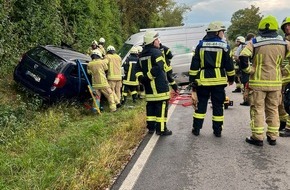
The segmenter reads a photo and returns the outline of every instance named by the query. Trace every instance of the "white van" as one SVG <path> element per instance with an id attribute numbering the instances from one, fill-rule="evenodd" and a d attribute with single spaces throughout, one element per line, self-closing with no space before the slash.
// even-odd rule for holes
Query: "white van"
<path id="1" fill-rule="evenodd" d="M 188 72 L 190 68 L 190 65 L 192 57 L 192 49 L 197 46 L 198 42 L 205 36 L 206 32 L 205 33 L 206 26 L 200 25 L 202 26 L 187 26 L 173 27 L 155 28 L 141 29 L 139 33 L 134 34 L 128 38 L 121 49 L 120 48 L 119 55 L 122 57 L 123 63 L 129 54 L 130 49 L 134 46 L 143 44 L 143 37 L 146 30 L 153 30 L 158 31 L 160 38 L 161 43 L 171 49 L 173 55 L 174 55 L 171 61 L 171 65 L 173 69 L 173 72 L 175 80 L 180 85 L 188 83 Z"/>

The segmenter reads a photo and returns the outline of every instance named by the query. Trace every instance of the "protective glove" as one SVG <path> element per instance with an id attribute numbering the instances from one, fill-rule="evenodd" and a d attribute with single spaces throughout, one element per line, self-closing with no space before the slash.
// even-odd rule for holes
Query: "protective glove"
<path id="1" fill-rule="evenodd" d="M 178 93 L 178 88 L 177 84 L 172 84 L 171 86 L 172 88 L 175 92 L 176 93 Z"/>
<path id="2" fill-rule="evenodd" d="M 143 77 L 145 76 L 141 75 L 138 77 L 138 81 L 143 84 L 147 83 L 145 82 L 149 80 L 147 76 Z"/>
<path id="3" fill-rule="evenodd" d="M 196 91 L 192 91 L 191 95 L 192 101 L 192 105 L 195 111 L 196 109 L 197 111 L 197 107 L 198 99 Z"/>

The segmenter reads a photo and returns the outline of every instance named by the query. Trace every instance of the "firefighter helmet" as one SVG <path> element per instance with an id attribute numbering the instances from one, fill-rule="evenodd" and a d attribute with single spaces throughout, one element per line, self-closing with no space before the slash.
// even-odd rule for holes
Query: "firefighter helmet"
<path id="1" fill-rule="evenodd" d="M 140 45 L 136 46 L 136 47 L 138 51 L 138 53 L 141 53 L 143 50 L 142 46 L 138 46 Z"/>
<path id="2" fill-rule="evenodd" d="M 225 31 L 226 29 L 226 28 L 223 24 L 223 23 L 219 21 L 214 21 L 216 22 L 211 22 L 208 26 L 206 30 L 206 32 L 212 32 Z"/>
<path id="3" fill-rule="evenodd" d="M 114 46 L 110 45 L 107 47 L 107 51 L 115 51 L 115 50 Z"/>
<path id="4" fill-rule="evenodd" d="M 144 36 L 144 45 L 146 45 L 151 44 L 154 40 L 158 38 L 159 36 L 158 32 L 153 30 L 147 30 Z"/>
<path id="5" fill-rule="evenodd" d="M 286 24 L 290 24 L 290 16 L 287 17 L 282 21 L 281 28 L 283 31 L 284 32 L 285 32 L 284 27 Z"/>
<path id="6" fill-rule="evenodd" d="M 243 36 L 239 36 L 236 38 L 236 42 L 246 43 L 245 42 L 245 38 Z"/>
<path id="7" fill-rule="evenodd" d="M 133 46 L 130 51 L 131 54 L 138 54 L 138 51 L 137 47 Z"/>
<path id="8" fill-rule="evenodd" d="M 99 43 L 105 43 L 105 40 L 102 36 L 99 40 Z"/>
<path id="9" fill-rule="evenodd" d="M 278 21 L 277 21 L 276 17 L 272 16 L 273 15 L 269 15 L 265 17 L 261 19 L 261 20 L 258 27 L 259 30 L 265 30 L 265 29 L 277 31 L 279 27 Z"/>
<path id="10" fill-rule="evenodd" d="M 92 43 L 92 45 L 98 45 L 98 42 L 95 40 L 93 40 Z"/>
<path id="11" fill-rule="evenodd" d="M 102 58 L 102 54 L 99 49 L 96 49 L 92 51 L 91 56 L 94 55 L 96 55 L 100 57 L 101 58 Z"/>

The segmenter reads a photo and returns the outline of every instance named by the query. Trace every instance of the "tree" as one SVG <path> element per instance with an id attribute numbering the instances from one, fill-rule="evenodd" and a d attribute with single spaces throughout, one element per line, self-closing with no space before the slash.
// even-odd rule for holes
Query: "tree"
<path id="1" fill-rule="evenodd" d="M 262 17 L 259 12 L 259 7 L 255 7 L 254 5 L 251 5 L 251 8 L 240 9 L 233 14 L 231 20 L 232 25 L 230 25 L 228 29 L 227 34 L 229 40 L 235 40 L 236 37 L 242 35 L 240 36 L 245 36 L 249 33 L 251 32 L 252 33 L 257 34 L 258 30 L 258 25 Z"/>
<path id="2" fill-rule="evenodd" d="M 119 6 L 120 11 L 122 20 L 122 24 L 123 30 L 127 36 L 131 35 L 132 33 L 136 33 L 139 29 L 144 28 L 162 27 L 169 26 L 178 26 L 182 25 L 183 13 L 189 10 L 190 8 L 184 5 L 178 7 L 173 0 L 154 0 L 156 1 L 148 0 L 118 0 L 117 2 Z"/>

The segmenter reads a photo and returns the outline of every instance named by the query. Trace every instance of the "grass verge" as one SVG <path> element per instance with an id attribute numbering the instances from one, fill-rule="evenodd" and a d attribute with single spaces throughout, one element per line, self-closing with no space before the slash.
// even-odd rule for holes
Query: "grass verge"
<path id="1" fill-rule="evenodd" d="M 86 110 L 83 106 L 64 102 L 47 108 L 42 108 L 37 98 L 31 97 L 28 98 L 25 94 L 18 95 L 15 85 L 8 79 L 1 79 L 0 83 L 0 87 L 6 85 L 6 90 L 1 92 L 0 109 L 0 189 L 105 189 L 111 185 L 112 181 L 130 159 L 134 150 L 139 144 L 143 138 L 145 133 L 145 102 L 134 103 L 134 108 L 128 107 L 124 107 L 113 113 L 104 113 L 101 115 L 94 114 Z"/>

